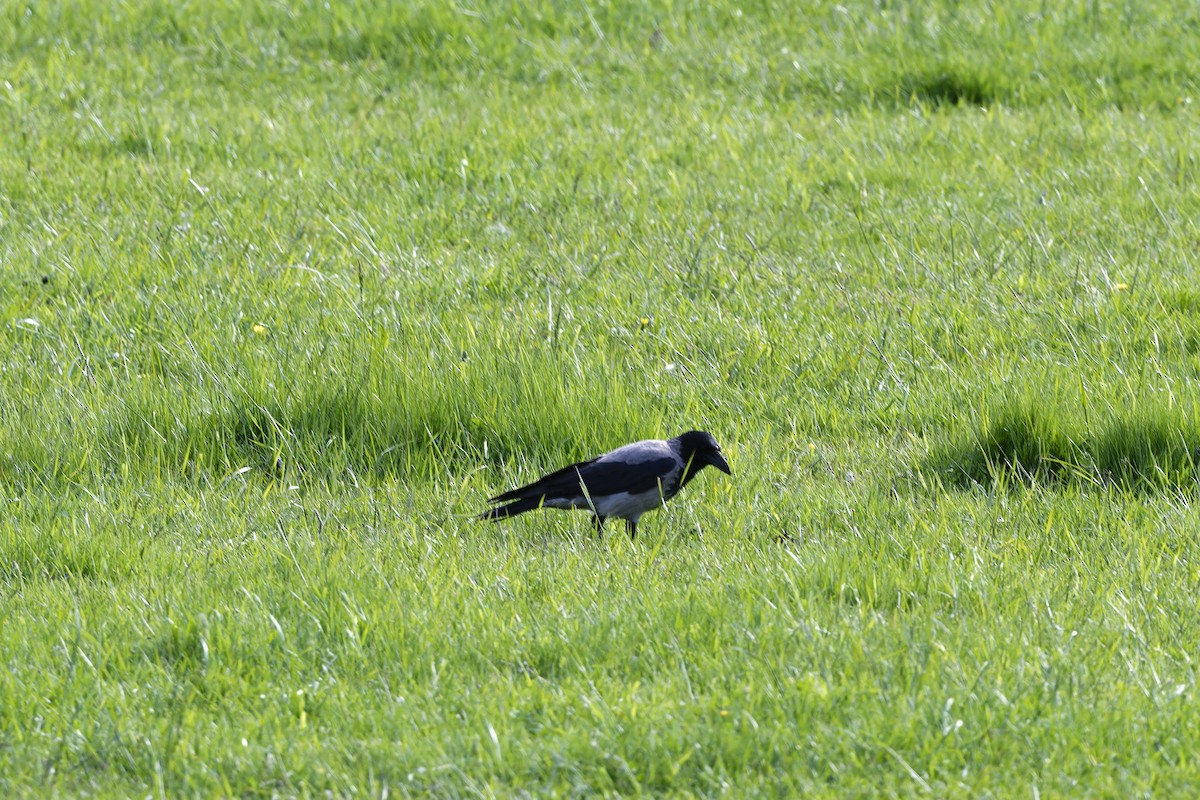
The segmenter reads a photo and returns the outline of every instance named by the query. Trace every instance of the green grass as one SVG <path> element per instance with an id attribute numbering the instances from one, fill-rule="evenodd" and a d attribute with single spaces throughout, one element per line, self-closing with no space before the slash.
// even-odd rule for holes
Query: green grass
<path id="1" fill-rule="evenodd" d="M 0 3 L 0 795 L 10 796 L 757 795 L 994 797 L 1186 795 L 1200 780 L 1195 665 L 1200 552 L 1194 531 L 1200 432 L 1200 297 L 1195 278 L 1200 13 L 1171 3 L 531 4 L 99 2 Z M 711 429 L 730 456 L 733 478 L 709 471 L 629 539 L 594 536 L 585 515 L 546 512 L 491 526 L 472 521 L 491 494 L 632 439 Z"/>

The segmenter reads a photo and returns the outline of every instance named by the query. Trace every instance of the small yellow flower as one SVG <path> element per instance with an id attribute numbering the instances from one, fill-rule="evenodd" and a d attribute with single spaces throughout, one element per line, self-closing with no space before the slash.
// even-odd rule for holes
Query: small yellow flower
<path id="1" fill-rule="evenodd" d="M 1113 284 L 1113 291 L 1123 291 L 1128 289 L 1128 285 L 1122 281 L 1117 283 Z"/>
<path id="2" fill-rule="evenodd" d="M 255 323 L 251 329 L 253 333 L 259 336 L 265 336 L 267 332 L 267 328 L 260 323 Z"/>

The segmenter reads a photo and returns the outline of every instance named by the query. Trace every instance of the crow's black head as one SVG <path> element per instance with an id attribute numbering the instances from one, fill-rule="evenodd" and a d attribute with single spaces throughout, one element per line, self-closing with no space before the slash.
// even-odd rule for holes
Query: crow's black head
<path id="1" fill-rule="evenodd" d="M 680 444 L 681 452 L 687 466 L 681 485 L 686 485 L 696 473 L 705 466 L 711 465 L 725 473 L 731 475 L 730 467 L 721 452 L 720 447 L 711 434 L 701 431 L 689 431 L 677 437 Z"/>

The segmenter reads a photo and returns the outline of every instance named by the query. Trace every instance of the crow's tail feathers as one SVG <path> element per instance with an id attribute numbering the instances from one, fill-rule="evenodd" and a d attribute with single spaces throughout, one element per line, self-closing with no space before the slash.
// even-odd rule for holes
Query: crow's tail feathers
<path id="1" fill-rule="evenodd" d="M 492 508 L 476 517 L 480 520 L 486 520 L 497 521 L 511 517 L 527 511 L 539 508 L 542 504 L 542 497 L 517 500 L 509 504 Z"/>

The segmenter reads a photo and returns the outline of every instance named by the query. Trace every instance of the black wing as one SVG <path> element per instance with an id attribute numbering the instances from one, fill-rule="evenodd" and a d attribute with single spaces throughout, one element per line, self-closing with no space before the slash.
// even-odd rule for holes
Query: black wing
<path id="1" fill-rule="evenodd" d="M 658 488 L 679 466 L 675 459 L 665 456 L 632 463 L 615 460 L 603 460 L 599 458 L 577 463 L 553 472 L 530 484 L 504 493 L 490 499 L 493 503 L 536 498 L 580 498 L 584 495 L 580 488 L 581 480 L 590 496 L 603 496 L 625 492 L 636 494 Z"/>

